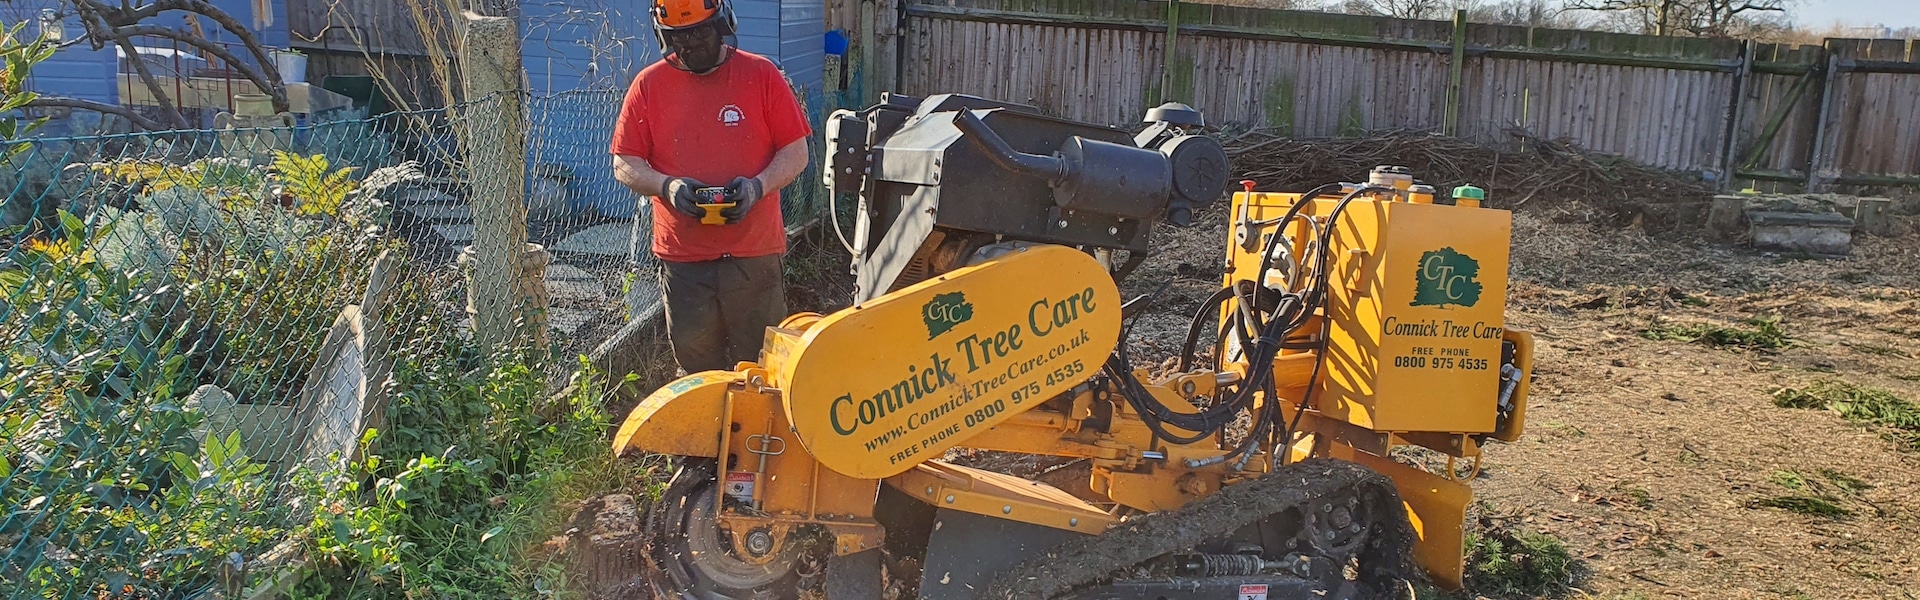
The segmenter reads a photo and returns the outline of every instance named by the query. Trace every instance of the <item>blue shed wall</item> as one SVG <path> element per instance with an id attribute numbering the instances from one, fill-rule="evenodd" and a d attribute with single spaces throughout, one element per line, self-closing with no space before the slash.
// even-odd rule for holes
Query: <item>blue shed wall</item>
<path id="1" fill-rule="evenodd" d="M 116 54 L 111 48 L 96 50 L 83 43 L 59 50 L 48 60 L 38 65 L 31 73 L 26 85 L 29 90 L 48 96 L 61 96 L 107 103 L 117 103 L 118 96 L 113 74 L 116 68 Z M 6 20 L 9 24 L 21 21 L 36 21 L 42 8 L 57 7 L 58 0 L 14 0 L 5 9 Z M 66 20 L 65 34 L 69 40 L 85 34 L 76 18 L 70 16 Z M 23 33 L 30 36 L 38 34 L 38 23 L 29 23 Z"/>
<path id="2" fill-rule="evenodd" d="M 824 68 L 824 3 L 818 0 L 779 0 L 781 65 L 792 82 L 810 92 L 822 91 Z"/>
<path id="3" fill-rule="evenodd" d="M 781 28 L 778 0 L 733 0 L 738 26 L 737 36 L 738 48 L 764 56 L 784 66 L 780 43 Z"/>

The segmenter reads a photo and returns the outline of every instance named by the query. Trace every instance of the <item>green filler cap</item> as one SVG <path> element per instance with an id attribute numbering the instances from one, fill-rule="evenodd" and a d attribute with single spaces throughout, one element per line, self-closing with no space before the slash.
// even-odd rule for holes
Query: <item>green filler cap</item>
<path id="1" fill-rule="evenodd" d="M 1481 188 L 1470 185 L 1463 185 L 1455 188 L 1452 192 L 1452 196 L 1456 199 L 1465 199 L 1484 200 L 1486 196 L 1485 190 Z"/>

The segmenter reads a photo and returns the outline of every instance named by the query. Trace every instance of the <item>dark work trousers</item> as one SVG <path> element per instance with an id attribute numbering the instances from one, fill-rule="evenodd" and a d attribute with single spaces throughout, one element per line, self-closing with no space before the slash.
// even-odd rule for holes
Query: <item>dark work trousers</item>
<path id="1" fill-rule="evenodd" d="M 758 360 L 767 327 L 774 326 L 788 316 L 782 280 L 782 254 L 747 258 L 725 257 L 709 261 L 681 263 L 662 260 L 662 283 L 666 317 L 672 349 L 681 368 L 690 374 L 710 370 L 731 370 L 738 362 Z"/>

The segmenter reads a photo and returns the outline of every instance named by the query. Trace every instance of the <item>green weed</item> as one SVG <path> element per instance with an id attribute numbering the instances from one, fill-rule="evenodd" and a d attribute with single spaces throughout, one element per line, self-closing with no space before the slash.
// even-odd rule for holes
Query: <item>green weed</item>
<path id="1" fill-rule="evenodd" d="M 1651 509 L 1654 505 L 1653 500 L 1649 491 L 1645 489 L 1636 487 L 1627 487 L 1623 491 L 1634 506 L 1643 509 Z"/>
<path id="2" fill-rule="evenodd" d="M 1857 351 L 1872 355 L 1910 358 L 1911 355 L 1903 351 L 1893 347 L 1864 344 L 1856 344 L 1851 347 Z"/>
<path id="3" fill-rule="evenodd" d="M 1852 511 L 1838 504 L 1828 497 L 1800 494 L 1756 498 L 1748 503 L 1748 508 L 1774 508 L 1805 515 L 1832 518 L 1843 518 L 1851 515 Z"/>
<path id="4" fill-rule="evenodd" d="M 1726 326 L 1707 323 L 1681 324 L 1655 323 L 1639 333 L 1643 338 L 1659 341 L 1679 341 L 1723 348 L 1740 348 L 1752 350 L 1777 350 L 1789 347 L 1793 342 L 1782 328 L 1778 317 L 1748 319 L 1739 326 Z"/>
<path id="5" fill-rule="evenodd" d="M 1834 469 L 1818 469 L 1816 478 L 1794 470 L 1776 471 L 1770 478 L 1771 482 L 1794 493 L 1757 499 L 1748 502 L 1748 508 L 1774 508 L 1805 515 L 1832 518 L 1843 518 L 1851 515 L 1852 511 L 1841 504 L 1843 497 L 1858 497 L 1861 492 L 1872 487 L 1866 482 Z"/>
<path id="6" fill-rule="evenodd" d="M 1556 437 L 1573 438 L 1583 438 L 1588 435 L 1584 430 L 1576 426 L 1570 424 L 1553 421 L 1548 421 L 1543 425 L 1547 430 Z"/>
<path id="7" fill-rule="evenodd" d="M 1826 409 L 1835 411 L 1847 420 L 1887 428 L 1883 436 L 1910 449 L 1920 447 L 1920 407 L 1886 390 L 1858 385 L 1842 381 L 1821 381 L 1802 389 L 1794 388 L 1782 388 L 1774 392 L 1774 403 L 1781 408 Z"/>
<path id="8" fill-rule="evenodd" d="M 1874 486 L 1862 480 L 1832 469 L 1819 469 L 1818 474 L 1829 482 L 1836 486 L 1849 495 L 1856 495 Z"/>
<path id="9" fill-rule="evenodd" d="M 1802 475 L 1795 471 L 1788 470 L 1786 471 L 1778 471 L 1774 473 L 1771 479 L 1774 483 L 1790 490 L 1801 490 L 1805 488 L 1807 484 L 1807 480 Z"/>
<path id="10" fill-rule="evenodd" d="M 1484 594 L 1537 596 L 1563 593 L 1571 583 L 1575 565 L 1573 557 L 1561 541 L 1549 535 L 1525 530 L 1487 529 L 1469 534 L 1466 539 L 1468 586 L 1476 592 Z"/>
<path id="11" fill-rule="evenodd" d="M 1677 458 L 1681 463 L 1689 465 L 1697 465 L 1703 463 L 1704 459 L 1696 452 L 1690 449 L 1683 448 L 1678 454 Z"/>

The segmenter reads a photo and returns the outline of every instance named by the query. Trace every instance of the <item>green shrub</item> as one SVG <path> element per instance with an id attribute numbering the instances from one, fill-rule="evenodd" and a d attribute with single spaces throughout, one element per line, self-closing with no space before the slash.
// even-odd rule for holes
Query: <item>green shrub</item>
<path id="1" fill-rule="evenodd" d="M 9 345 L 0 352 L 0 504 L 11 509 L 0 521 L 0 589 L 36 590 L 48 597 L 85 593 L 131 597 L 171 597 L 212 584 L 219 564 L 233 554 L 251 555 L 283 536 L 285 514 L 271 498 L 271 481 L 261 476 L 263 468 L 241 453 L 237 436 L 201 441 L 195 429 L 205 417 L 185 399 L 192 386 L 176 331 L 153 328 L 139 316 L 145 277 L 117 272 L 95 261 L 87 245 L 107 232 L 89 231 L 77 218 L 64 213 L 58 239 L 35 239 L 0 266 L 6 302 L 0 304 L 0 335 Z"/>
<path id="2" fill-rule="evenodd" d="M 1467 582 L 1470 589 L 1481 594 L 1535 596 L 1561 593 L 1568 589 L 1573 575 L 1574 559 L 1561 541 L 1549 535 L 1525 530 L 1491 528 L 1469 534 L 1466 539 Z"/>
<path id="3" fill-rule="evenodd" d="M 562 506 L 595 493 L 615 490 L 641 478 L 633 463 L 613 460 L 604 435 L 610 423 L 602 407 L 605 391 L 584 375 L 589 367 L 583 362 L 569 394 L 550 399 L 544 372 L 507 357 L 481 358 L 447 350 L 460 348 L 445 330 L 411 341 L 395 372 L 389 430 L 368 437 L 375 449 L 340 474 L 305 478 L 302 486 L 313 499 L 312 520 L 302 528 L 312 569 L 299 590 L 299 598 L 527 598 L 560 585 L 559 565 L 532 550 L 562 527 Z"/>

